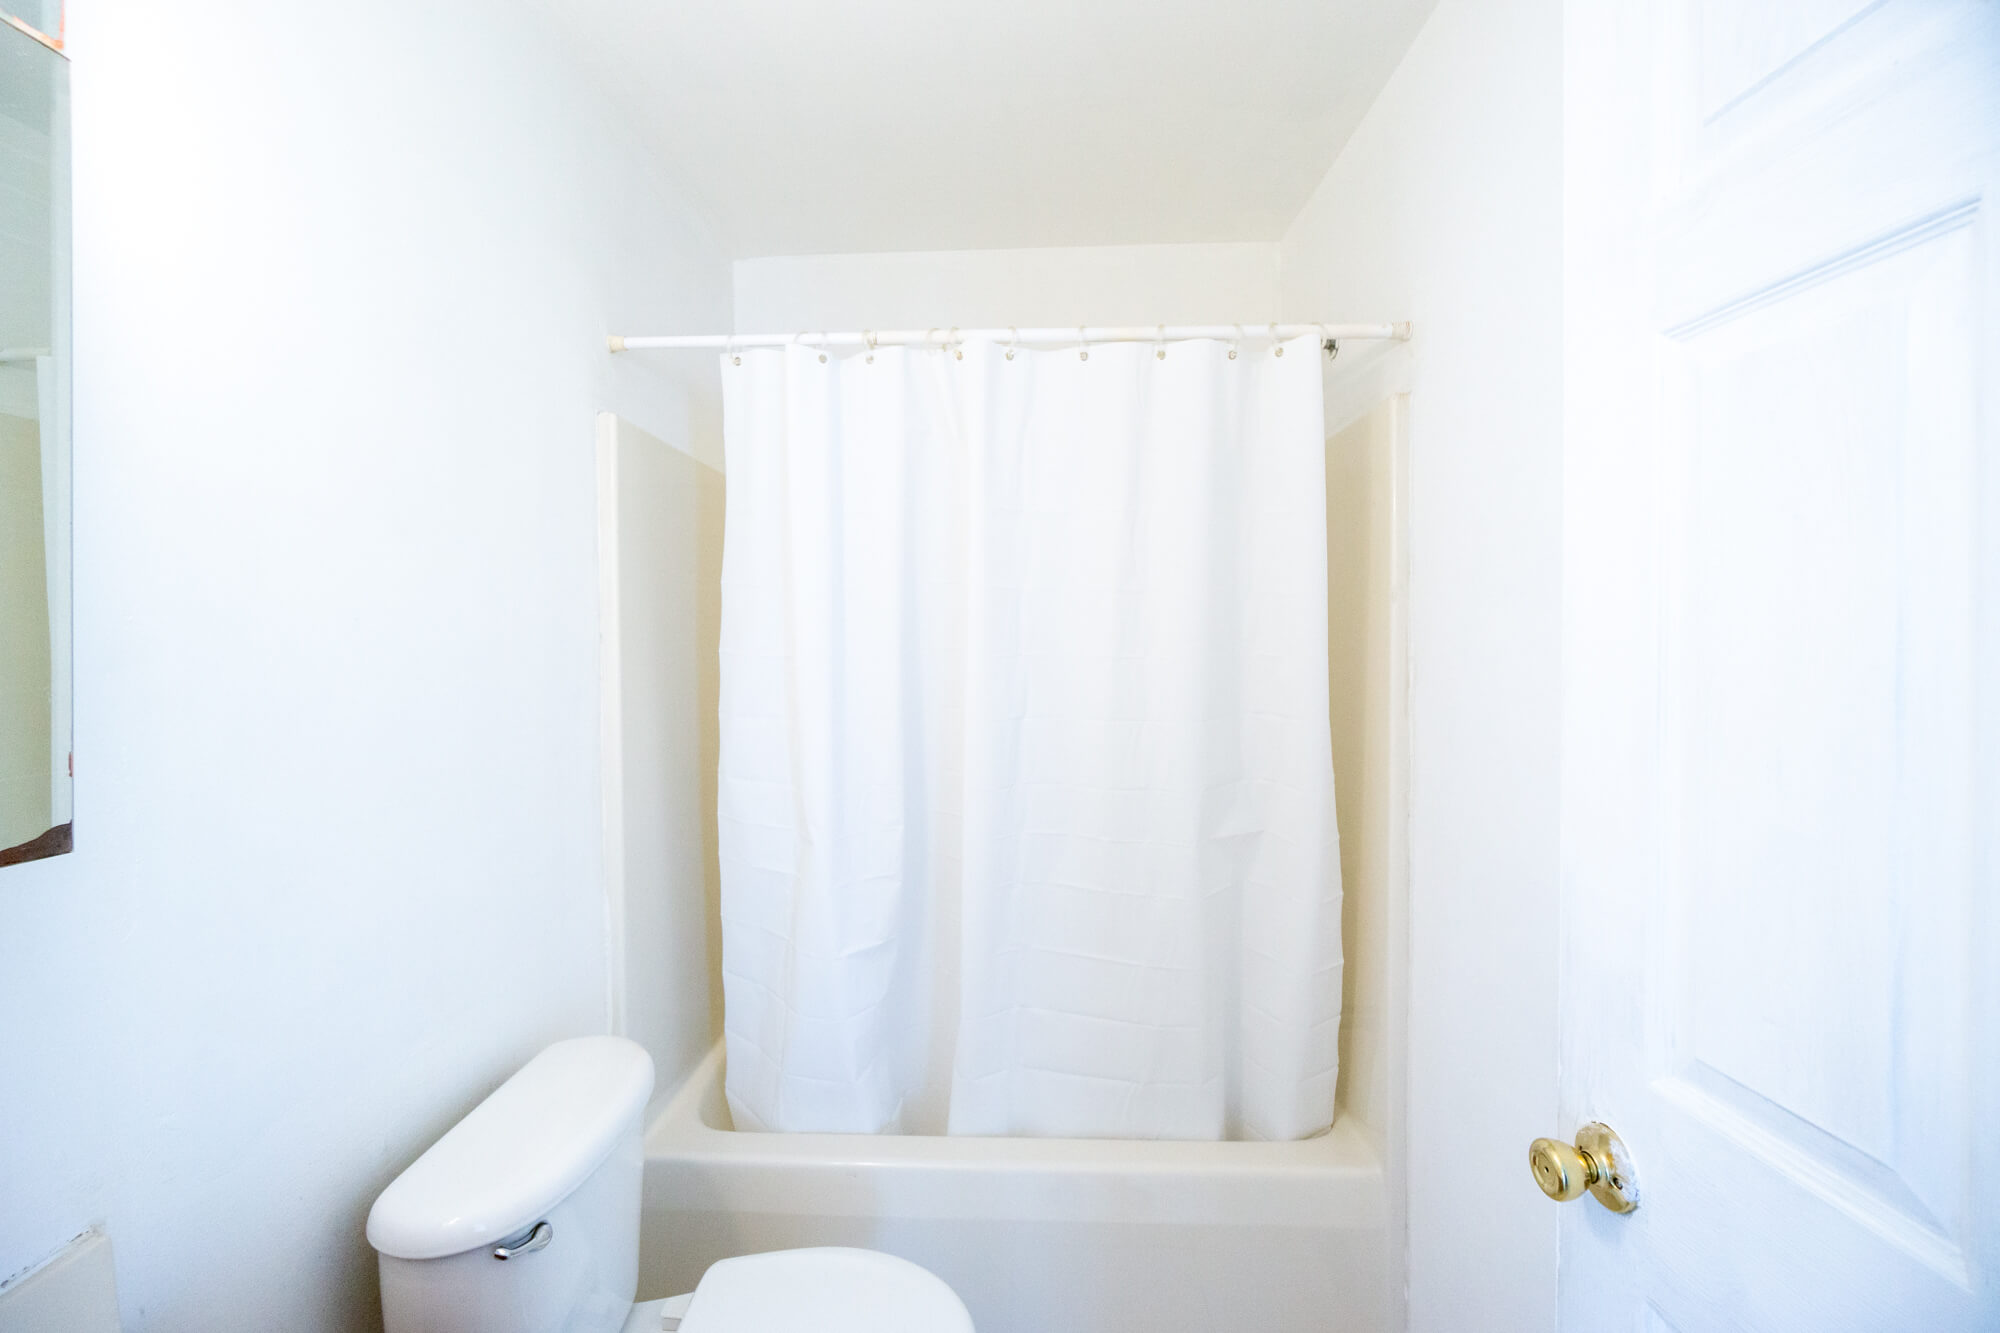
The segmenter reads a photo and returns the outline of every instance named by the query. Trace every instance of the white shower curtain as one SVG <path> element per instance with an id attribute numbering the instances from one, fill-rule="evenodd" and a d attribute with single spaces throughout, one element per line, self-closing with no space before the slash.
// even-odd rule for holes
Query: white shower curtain
<path id="1" fill-rule="evenodd" d="M 1028 352 L 989 344 L 844 356 L 796 347 L 724 355 L 727 487 L 721 663 L 720 833 L 728 1099 L 741 1129 L 1196 1139 L 1305 1137 L 1332 1122 L 1341 983 L 1340 890 L 1328 715 L 1324 446 L 1318 349 L 1310 338 L 1284 344 L 1193 342 Z"/>

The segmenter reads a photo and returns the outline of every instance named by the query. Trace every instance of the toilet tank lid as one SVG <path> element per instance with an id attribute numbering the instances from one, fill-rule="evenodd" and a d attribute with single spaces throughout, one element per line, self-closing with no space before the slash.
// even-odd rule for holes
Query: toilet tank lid
<path id="1" fill-rule="evenodd" d="M 653 1064 L 642 1046 L 619 1036 L 592 1036 L 557 1042 L 540 1052 L 460 1121 L 383 1191 L 371 1209 L 366 1229 L 369 1242 L 380 1253 L 403 1259 L 438 1259 L 497 1242 L 531 1225 L 584 1182 L 607 1157 L 646 1104 L 653 1086 Z"/>

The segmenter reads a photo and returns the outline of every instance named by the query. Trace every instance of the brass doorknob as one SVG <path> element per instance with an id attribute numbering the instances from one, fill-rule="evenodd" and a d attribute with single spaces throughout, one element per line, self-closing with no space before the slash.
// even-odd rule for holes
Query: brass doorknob
<path id="1" fill-rule="evenodd" d="M 1587 1191 L 1601 1204 L 1616 1213 L 1629 1213 L 1638 1206 L 1638 1189 L 1628 1153 L 1615 1133 L 1602 1123 L 1593 1122 L 1579 1130 L 1576 1145 L 1548 1138 L 1538 1138 L 1530 1145 L 1529 1165 L 1539 1187 L 1549 1197 L 1559 1202 L 1574 1200 Z"/>

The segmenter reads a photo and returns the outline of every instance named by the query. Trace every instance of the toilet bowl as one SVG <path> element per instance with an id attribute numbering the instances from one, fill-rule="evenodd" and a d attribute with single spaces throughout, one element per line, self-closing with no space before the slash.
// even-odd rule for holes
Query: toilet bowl
<path id="1" fill-rule="evenodd" d="M 869 1250 L 828 1248 L 781 1251 L 723 1260 L 711 1266 L 691 1294 L 636 1304 L 643 1116 L 653 1085 L 653 1065 L 643 1048 L 621 1037 L 599 1036 L 558 1042 L 540 1053 L 448 1132 L 382 1192 L 369 1213 L 366 1236 L 378 1254 L 386 1333 L 783 1333 L 974 1333 L 966 1308 L 947 1284 L 916 1264 Z"/>

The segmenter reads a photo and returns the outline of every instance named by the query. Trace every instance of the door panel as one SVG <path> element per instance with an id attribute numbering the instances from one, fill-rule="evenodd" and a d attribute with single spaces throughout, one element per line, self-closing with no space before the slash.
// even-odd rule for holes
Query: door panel
<path id="1" fill-rule="evenodd" d="M 1566 1329 L 1965 1329 L 1997 1327 L 1993 1133 L 1996 1050 L 1995 959 L 1996 647 L 1993 196 L 2000 62 L 1994 5 L 1813 0 L 1570 7 L 1569 318 L 1566 496 L 1563 1112 L 1567 1121 L 1609 1120 L 1637 1158 L 1643 1203 L 1629 1218 L 1571 1205 L 1563 1229 L 1561 1302 Z"/>
<path id="2" fill-rule="evenodd" d="M 1694 8 L 1693 20 L 1698 62 L 1694 71 L 1696 106 L 1704 120 L 1713 121 L 1781 75 L 1798 60 L 1833 39 L 1863 15 L 1881 6 L 1882 0 L 1792 0 L 1788 3 L 1745 3 L 1741 0 L 1705 0 Z"/>
<path id="3" fill-rule="evenodd" d="M 1786 1161 L 1853 1201 L 1873 1198 L 1891 1235 L 1920 1227 L 1941 1247 L 1964 1212 L 1964 1155 L 1972 839 L 1973 422 L 1958 407 L 1972 401 L 1969 238 L 1963 228 L 1745 315 L 1676 348 L 1688 420 L 1684 500 L 1669 533 L 1668 572 L 1679 584 L 1667 609 L 1664 752 L 1670 783 L 1665 868 L 1674 999 L 1671 1072 L 1684 1106 L 1712 1106 L 1783 1141 Z"/>

